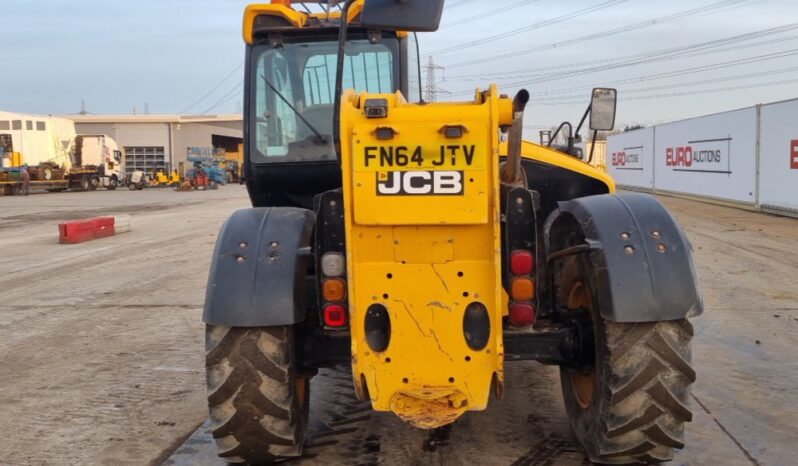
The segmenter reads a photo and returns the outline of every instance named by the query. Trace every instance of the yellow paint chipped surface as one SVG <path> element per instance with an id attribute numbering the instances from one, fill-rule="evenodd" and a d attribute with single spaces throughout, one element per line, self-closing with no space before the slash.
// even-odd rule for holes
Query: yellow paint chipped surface
<path id="1" fill-rule="evenodd" d="M 501 287 L 498 170 L 500 112 L 506 105 L 493 87 L 488 98 L 468 103 L 409 105 L 398 95 L 368 95 L 389 100 L 389 118 L 366 120 L 360 107 L 366 96 L 348 92 L 344 97 L 342 117 L 343 178 L 347 236 L 348 278 L 354 377 L 359 393 L 364 393 L 363 380 L 375 410 L 392 411 L 406 421 L 426 429 L 451 423 L 466 411 L 486 408 L 494 374 L 500 384 L 503 379 L 503 347 L 501 335 L 503 292 Z M 396 170 L 462 170 L 465 182 L 463 195 L 379 196 L 376 189 L 377 180 Z M 476 352 L 467 346 L 463 331 L 463 318 L 466 306 L 476 300 L 488 307 L 492 332 L 486 348 Z M 390 345 L 385 352 L 374 353 L 365 341 L 364 320 L 367 307 L 376 302 L 388 308 L 392 331 Z M 365 160 L 366 146 L 422 146 L 424 159 L 404 166 L 379 166 Z M 474 145 L 473 156 L 468 163 L 462 155 L 437 166 L 441 145 Z M 439 130 L 443 125 L 461 125 L 469 129 L 461 139 L 446 139 Z M 396 133 L 392 140 L 377 140 L 375 134 L 377 126 L 390 126 Z"/>

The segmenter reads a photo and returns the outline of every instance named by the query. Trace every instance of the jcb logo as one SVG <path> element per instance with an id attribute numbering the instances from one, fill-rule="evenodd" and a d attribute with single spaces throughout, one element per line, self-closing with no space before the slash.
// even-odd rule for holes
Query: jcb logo
<path id="1" fill-rule="evenodd" d="M 463 195 L 463 171 L 394 171 L 392 172 L 377 172 L 377 195 Z"/>

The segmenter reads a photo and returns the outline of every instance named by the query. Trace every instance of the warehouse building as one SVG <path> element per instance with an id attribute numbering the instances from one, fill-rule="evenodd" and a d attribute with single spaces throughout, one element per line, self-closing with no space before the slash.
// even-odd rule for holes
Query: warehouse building
<path id="1" fill-rule="evenodd" d="M 199 115 L 195 116 L 175 115 L 72 115 L 65 117 L 74 121 L 77 134 L 105 134 L 116 140 L 125 156 L 125 169 L 127 173 L 137 170 L 148 172 L 167 171 L 181 168 L 181 163 L 187 162 L 187 155 L 190 151 L 204 153 L 226 151 L 228 158 L 239 159 L 238 151 L 243 139 L 243 117 L 239 115 Z"/>

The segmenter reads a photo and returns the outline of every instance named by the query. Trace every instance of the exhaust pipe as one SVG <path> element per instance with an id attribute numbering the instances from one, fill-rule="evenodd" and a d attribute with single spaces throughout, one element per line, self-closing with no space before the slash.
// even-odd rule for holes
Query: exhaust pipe
<path id="1" fill-rule="evenodd" d="M 522 138 L 524 109 L 529 99 L 529 94 L 527 90 L 523 89 L 516 94 L 513 100 L 513 121 L 508 134 L 508 148 L 506 160 L 502 167 L 501 174 L 501 181 L 506 184 L 513 185 L 523 185 L 524 179 L 521 173 L 521 148 Z"/>

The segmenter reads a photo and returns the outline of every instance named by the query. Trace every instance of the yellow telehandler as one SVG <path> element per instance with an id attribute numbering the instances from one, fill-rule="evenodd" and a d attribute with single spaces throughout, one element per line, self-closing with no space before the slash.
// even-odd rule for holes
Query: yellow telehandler
<path id="1" fill-rule="evenodd" d="M 253 207 L 235 212 L 221 229 L 211 265 L 205 303 L 207 386 L 212 431 L 221 457 L 230 462 L 264 464 L 302 455 L 309 412 L 310 380 L 321 367 L 351 363 L 354 391 L 379 411 L 389 411 L 418 428 L 429 429 L 453 423 L 465 412 L 485 410 L 491 395 L 502 398 L 506 364 L 531 359 L 560 367 L 563 397 L 575 439 L 590 460 L 610 464 L 655 463 L 669 460 L 684 443 L 684 423 L 690 421 L 689 389 L 696 376 L 691 364 L 692 327 L 687 319 L 703 312 L 690 246 L 680 227 L 657 200 L 645 194 L 616 194 L 613 179 L 573 156 L 522 140 L 522 121 L 529 94 L 523 90 L 510 99 L 492 84 L 465 102 L 427 103 L 418 99 L 419 63 L 414 33 L 437 30 L 444 0 L 348 0 L 316 14 L 289 0 L 247 6 L 243 26 L 246 54 L 244 122 L 245 179 Z M 616 91 L 595 88 L 586 114 L 591 131 L 610 130 L 615 125 Z"/>

